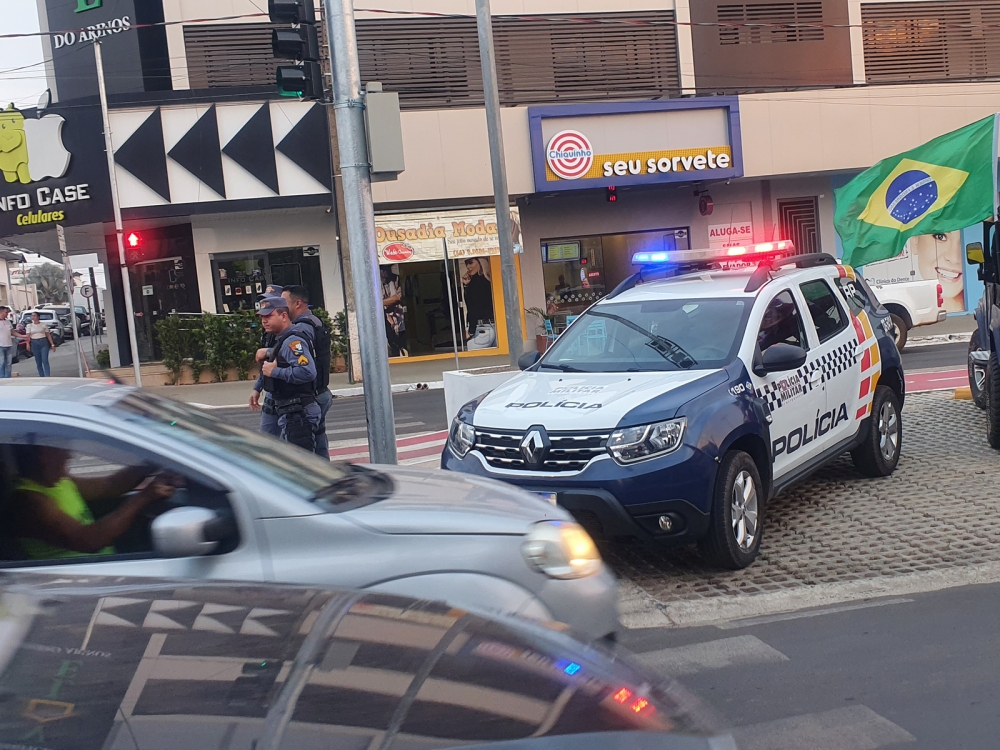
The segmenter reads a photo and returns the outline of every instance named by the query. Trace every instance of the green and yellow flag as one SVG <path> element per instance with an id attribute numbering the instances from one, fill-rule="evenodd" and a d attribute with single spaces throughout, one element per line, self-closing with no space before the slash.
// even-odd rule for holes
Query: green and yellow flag
<path id="1" fill-rule="evenodd" d="M 834 223 L 844 248 L 843 263 L 858 266 L 899 255 L 908 237 L 960 230 L 992 217 L 994 209 L 994 115 L 942 136 L 905 153 L 884 159 L 835 191 L 836 209 Z"/>

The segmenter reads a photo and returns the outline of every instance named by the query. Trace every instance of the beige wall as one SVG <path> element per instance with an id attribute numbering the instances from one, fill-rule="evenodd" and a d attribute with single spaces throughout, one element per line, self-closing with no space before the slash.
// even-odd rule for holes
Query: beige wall
<path id="1" fill-rule="evenodd" d="M 975 83 L 908 86 L 883 86 L 750 95 L 739 97 L 745 173 L 747 177 L 830 171 L 864 169 L 881 159 L 917 146 L 935 137 L 1000 111 L 1000 83 Z"/>
<path id="2" fill-rule="evenodd" d="M 242 213 L 231 216 L 216 215 L 191 217 L 201 304 L 206 311 L 216 313 L 214 282 L 212 275 L 210 254 L 251 251 L 303 246 L 315 246 L 319 248 L 325 307 L 331 312 L 343 310 L 343 292 L 333 219 L 323 208 L 309 210 Z"/>

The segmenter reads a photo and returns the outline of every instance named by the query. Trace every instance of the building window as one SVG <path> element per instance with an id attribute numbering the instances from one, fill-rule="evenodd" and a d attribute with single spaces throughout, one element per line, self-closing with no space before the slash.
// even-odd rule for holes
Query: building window
<path id="1" fill-rule="evenodd" d="M 755 4 L 735 4 L 719 5 L 717 9 L 719 26 L 719 44 L 724 45 L 785 43 L 824 40 L 822 2 L 814 0 L 799 2 L 786 2 Z"/>
<path id="2" fill-rule="evenodd" d="M 257 309 L 260 297 L 268 285 L 286 286 L 295 285 L 305 286 L 309 292 L 310 304 L 316 307 L 325 307 L 318 248 L 313 246 L 218 254 L 211 258 L 216 298 L 217 313 L 223 314 L 248 309 Z"/>

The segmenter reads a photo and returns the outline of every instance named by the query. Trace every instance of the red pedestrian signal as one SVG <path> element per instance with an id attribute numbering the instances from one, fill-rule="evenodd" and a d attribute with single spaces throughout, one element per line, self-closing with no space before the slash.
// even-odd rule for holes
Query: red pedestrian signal
<path id="1" fill-rule="evenodd" d="M 128 234 L 126 238 L 126 243 L 129 249 L 138 250 L 142 245 L 142 236 L 134 231 Z"/>

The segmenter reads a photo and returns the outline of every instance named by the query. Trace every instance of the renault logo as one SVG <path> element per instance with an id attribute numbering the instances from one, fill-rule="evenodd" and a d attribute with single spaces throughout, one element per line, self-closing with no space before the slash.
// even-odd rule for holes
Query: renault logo
<path id="1" fill-rule="evenodd" d="M 550 446 L 550 443 L 544 427 L 539 426 L 529 428 L 525 435 L 520 443 L 520 451 L 527 465 L 536 467 L 542 464 Z"/>

